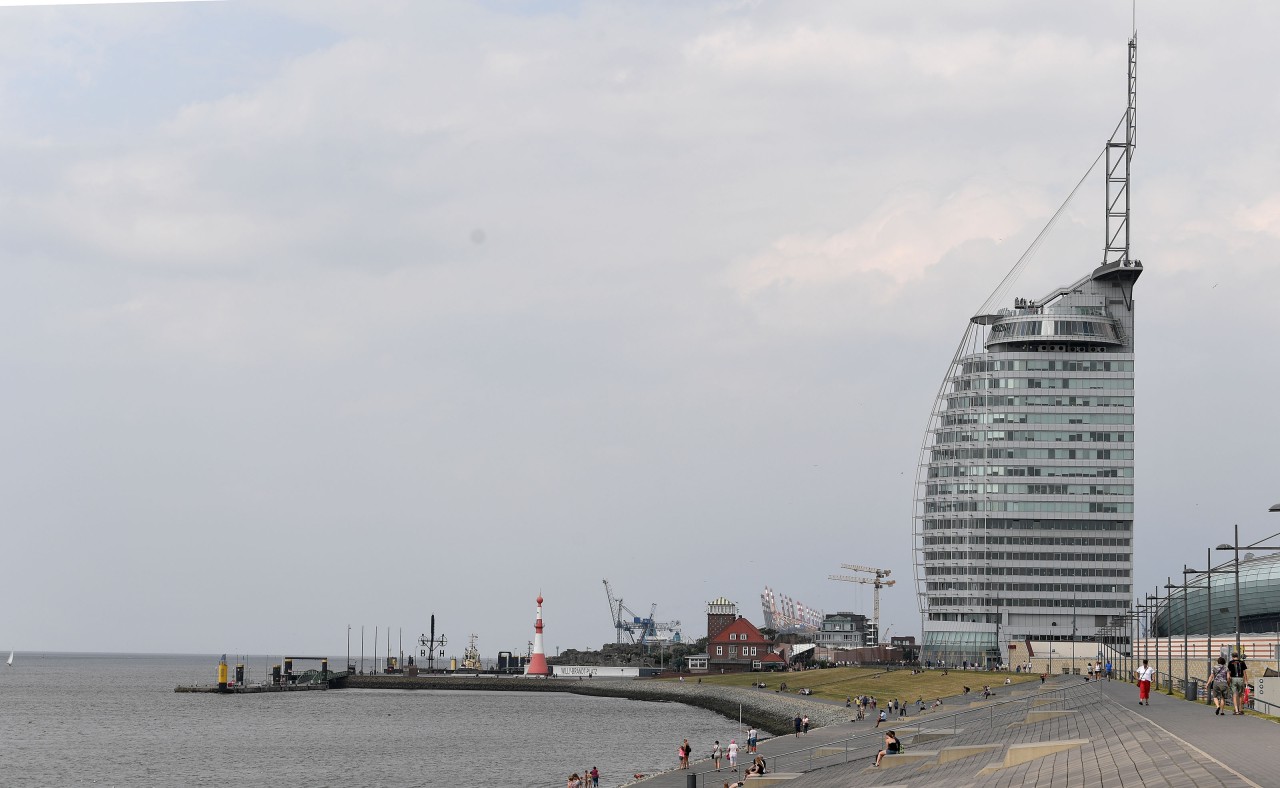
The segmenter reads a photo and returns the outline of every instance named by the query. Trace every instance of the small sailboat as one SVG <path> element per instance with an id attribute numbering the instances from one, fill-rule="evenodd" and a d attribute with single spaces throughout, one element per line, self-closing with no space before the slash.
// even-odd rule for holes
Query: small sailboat
<path id="1" fill-rule="evenodd" d="M 11 652 L 9 656 L 6 664 L 11 667 L 14 661 L 14 651 L 11 650 Z"/>

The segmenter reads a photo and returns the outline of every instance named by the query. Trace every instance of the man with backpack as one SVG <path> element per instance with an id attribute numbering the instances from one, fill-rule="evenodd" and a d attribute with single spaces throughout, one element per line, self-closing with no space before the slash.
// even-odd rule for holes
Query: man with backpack
<path id="1" fill-rule="evenodd" d="M 1232 659 L 1227 665 L 1227 669 L 1230 680 L 1234 711 L 1233 715 L 1244 715 L 1241 699 L 1245 692 L 1245 686 L 1247 682 L 1247 665 L 1238 652 L 1233 652 Z"/>

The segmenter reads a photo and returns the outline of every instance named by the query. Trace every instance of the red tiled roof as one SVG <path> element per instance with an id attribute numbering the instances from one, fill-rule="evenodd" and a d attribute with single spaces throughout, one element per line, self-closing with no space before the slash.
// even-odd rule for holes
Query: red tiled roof
<path id="1" fill-rule="evenodd" d="M 740 617 L 709 641 L 713 644 L 739 645 L 745 643 L 758 646 L 771 644 L 749 620 Z M 730 634 L 735 636 L 731 639 Z"/>

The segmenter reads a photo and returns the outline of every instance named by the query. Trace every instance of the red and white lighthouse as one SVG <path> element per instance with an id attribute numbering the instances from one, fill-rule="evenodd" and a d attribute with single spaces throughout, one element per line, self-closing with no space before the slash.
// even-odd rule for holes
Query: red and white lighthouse
<path id="1" fill-rule="evenodd" d="M 543 642 L 543 631 L 542 608 L 543 598 L 540 593 L 537 599 L 537 606 L 534 637 L 532 653 L 526 668 L 525 675 L 542 676 L 550 676 L 551 672 L 546 660 Z"/>

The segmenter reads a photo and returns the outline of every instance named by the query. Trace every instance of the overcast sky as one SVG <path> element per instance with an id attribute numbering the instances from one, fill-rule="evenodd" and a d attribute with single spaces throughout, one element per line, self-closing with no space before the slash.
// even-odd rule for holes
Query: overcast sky
<path id="1" fill-rule="evenodd" d="M 764 584 L 819 608 L 870 611 L 870 592 L 826 579 L 843 561 L 891 568 L 900 585 L 884 592 L 882 620 L 896 634 L 919 634 L 910 541 L 914 470 L 929 408 L 969 316 L 976 311 L 1101 149 L 1123 112 L 1130 3 L 451 3 L 283 1 L 0 9 L 0 515 L 1 649 L 343 653 L 347 624 L 425 630 L 430 613 L 457 647 L 474 631 L 484 655 L 525 647 L 539 590 L 545 595 L 548 650 L 612 641 L 602 577 L 637 611 L 684 621 L 690 637 L 705 635 L 704 603 L 725 594 L 757 623 Z M 1145 591 L 1204 558 L 1204 546 L 1280 531 L 1276 451 L 1280 267 L 1279 6 L 1160 2 L 1139 10 L 1139 146 L 1134 162 L 1133 252 L 1147 269 L 1137 288 L 1136 585 Z M 1085 274 L 1102 259 L 1103 180 L 1094 175 L 1013 294 L 1036 298 Z"/>

